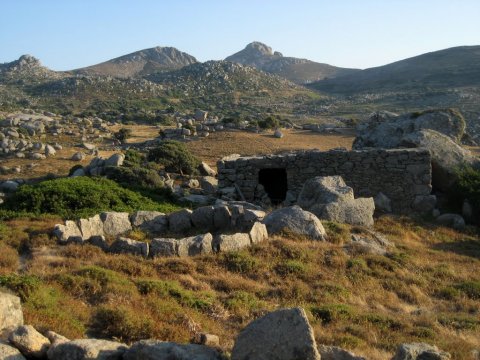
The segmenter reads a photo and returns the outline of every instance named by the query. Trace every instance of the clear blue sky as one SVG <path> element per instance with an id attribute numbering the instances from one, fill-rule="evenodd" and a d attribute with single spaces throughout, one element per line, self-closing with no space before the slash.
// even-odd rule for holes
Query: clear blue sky
<path id="1" fill-rule="evenodd" d="M 380 65 L 423 53 L 459 45 L 480 45 L 480 0 L 220 0 L 4 0 L 0 0 L 0 63 L 13 61 L 23 54 L 35 55 L 45 65 L 55 70 L 66 70 L 94 64 L 141 49 L 157 46 L 173 46 L 195 56 L 198 60 L 221 59 L 241 49 L 250 41 L 261 41 L 287 56 L 302 57 L 339 66 L 364 68 Z"/>

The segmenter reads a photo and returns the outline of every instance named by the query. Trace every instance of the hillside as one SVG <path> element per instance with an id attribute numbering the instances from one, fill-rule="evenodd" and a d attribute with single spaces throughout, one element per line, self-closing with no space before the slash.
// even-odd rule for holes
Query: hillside
<path id="1" fill-rule="evenodd" d="M 173 47 L 156 47 L 134 52 L 99 64 L 80 69 L 74 70 L 75 73 L 93 75 L 110 76 L 123 78 L 128 77 L 143 76 L 157 71 L 177 69 L 197 62 L 196 58 Z"/>
<path id="2" fill-rule="evenodd" d="M 62 73 L 56 72 L 42 65 L 38 59 L 30 55 L 22 55 L 19 59 L 8 63 L 0 64 L 0 83 L 16 83 L 28 81 L 29 82 L 39 81 L 51 79 L 57 79 L 64 76 Z"/>
<path id="3" fill-rule="evenodd" d="M 325 79 L 315 83 L 311 84 L 312 88 L 330 93 L 347 94 L 362 92 L 380 92 L 402 90 L 415 90 L 421 87 L 441 88 L 475 86 L 480 85 L 480 46 L 461 46 L 424 54 L 382 66 L 368 69 L 330 79 Z"/>
<path id="4" fill-rule="evenodd" d="M 272 48 L 260 42 L 252 42 L 242 50 L 226 58 L 225 60 L 255 67 L 264 71 L 281 76 L 296 83 L 303 84 L 356 72 L 359 70 L 352 69 L 336 67 L 328 64 L 319 63 L 304 59 L 292 57 L 285 57 L 279 52 L 273 52 Z"/>

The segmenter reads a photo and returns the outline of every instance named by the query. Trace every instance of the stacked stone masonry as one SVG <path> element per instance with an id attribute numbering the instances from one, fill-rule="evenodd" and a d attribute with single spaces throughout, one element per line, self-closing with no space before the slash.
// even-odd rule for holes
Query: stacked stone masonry
<path id="1" fill-rule="evenodd" d="M 238 188 L 247 202 L 261 203 L 266 195 L 264 187 L 259 184 L 259 170 L 264 169 L 285 169 L 288 189 L 287 198 L 296 199 L 305 181 L 316 176 L 324 176 L 341 175 L 347 185 L 353 188 L 356 197 L 374 197 L 381 192 L 391 200 L 392 211 L 396 213 L 407 213 L 412 211 L 412 205 L 416 199 L 429 195 L 432 189 L 431 182 L 432 177 L 430 153 L 425 149 L 398 149 L 388 150 L 380 149 L 347 151 L 334 149 L 326 152 L 316 151 L 302 151 L 276 155 L 244 157 L 227 157 L 218 162 L 219 191 Z"/>

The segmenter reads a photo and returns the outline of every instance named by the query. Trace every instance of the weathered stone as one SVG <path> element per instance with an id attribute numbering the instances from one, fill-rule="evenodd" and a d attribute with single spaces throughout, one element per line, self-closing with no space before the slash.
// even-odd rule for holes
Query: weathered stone
<path id="1" fill-rule="evenodd" d="M 465 221 L 462 216 L 457 214 L 446 213 L 437 217 L 435 220 L 436 223 L 443 226 L 451 227 L 457 230 L 462 230 L 466 227 Z"/>
<path id="2" fill-rule="evenodd" d="M 216 171 L 212 168 L 206 163 L 202 161 L 199 167 L 199 170 L 201 174 L 202 175 L 209 176 L 213 177 L 217 175 Z"/>
<path id="3" fill-rule="evenodd" d="M 217 335 L 206 333 L 200 333 L 195 335 L 194 342 L 194 343 L 211 347 L 219 347 L 220 345 L 219 337 Z"/>
<path id="4" fill-rule="evenodd" d="M 221 360 L 222 358 L 217 350 L 203 345 L 191 344 L 180 344 L 155 340 L 141 340 L 141 341 L 134 343 L 124 355 L 123 360 L 157 360 L 161 359 L 170 360 Z"/>
<path id="5" fill-rule="evenodd" d="M 132 229 L 132 227 L 129 218 L 129 214 L 125 212 L 105 212 L 101 214 L 100 213 L 100 217 L 103 222 L 104 235 L 114 237 L 124 234 Z"/>
<path id="6" fill-rule="evenodd" d="M 218 229 L 222 230 L 230 228 L 231 224 L 231 213 L 228 207 L 224 205 L 216 205 L 214 208 L 214 225 L 216 229 Z"/>
<path id="7" fill-rule="evenodd" d="M 437 199 L 435 195 L 418 195 L 415 199 L 412 206 L 414 210 L 415 210 L 420 213 L 431 213 L 431 212 L 435 207 L 437 203 Z"/>
<path id="8" fill-rule="evenodd" d="M 297 200 L 297 205 L 306 210 L 311 211 L 317 214 L 322 212 L 322 207 L 329 203 L 343 201 L 354 201 L 354 196 L 353 189 L 345 184 L 344 180 L 339 176 L 330 176 L 326 177 L 315 177 L 305 182 Z"/>
<path id="9" fill-rule="evenodd" d="M 109 157 L 109 158 L 105 160 L 104 166 L 107 167 L 109 166 L 116 167 L 122 166 L 125 159 L 125 155 L 123 154 L 114 154 Z"/>
<path id="10" fill-rule="evenodd" d="M 214 206 L 203 206 L 205 207 L 200 207 L 194 210 L 191 215 L 191 220 L 195 228 L 201 231 L 211 231 L 214 226 Z"/>
<path id="11" fill-rule="evenodd" d="M 16 328 L 23 325 L 23 313 L 20 298 L 12 294 L 0 290 L 0 340 L 7 340 L 11 332 Z"/>
<path id="12" fill-rule="evenodd" d="M 56 345 L 49 358 L 51 360 L 67 360 L 65 359 L 74 360 L 121 360 L 123 355 L 127 349 L 127 345 L 120 343 L 111 341 L 94 339 L 78 339 Z"/>
<path id="13" fill-rule="evenodd" d="M 198 236 L 189 237 L 177 240 L 177 255 L 180 257 L 193 256 L 203 254 L 208 254 L 213 251 L 212 247 L 212 243 L 213 237 L 209 232 L 205 234 L 197 235 Z"/>
<path id="14" fill-rule="evenodd" d="M 337 202 L 326 204 L 320 216 L 316 212 L 315 214 L 321 218 L 326 220 L 355 225 L 370 226 L 374 225 L 373 215 L 375 208 L 373 198 L 359 198 L 352 201 Z"/>
<path id="15" fill-rule="evenodd" d="M 92 217 L 87 219 L 80 219 L 78 222 L 78 227 L 82 235 L 83 240 L 87 240 L 94 236 L 104 236 L 104 225 L 98 214 Z"/>
<path id="16" fill-rule="evenodd" d="M 45 154 L 47 157 L 50 156 L 54 156 L 56 155 L 56 151 L 54 147 L 50 145 L 46 145 L 45 150 Z"/>
<path id="17" fill-rule="evenodd" d="M 225 234 L 221 234 L 216 236 L 213 241 L 213 247 L 215 251 L 220 252 L 235 251 L 240 250 L 251 245 L 250 235 L 246 233 L 237 233 L 229 235 Z"/>
<path id="18" fill-rule="evenodd" d="M 374 200 L 375 210 L 379 211 L 383 213 L 388 213 L 392 212 L 391 201 L 386 195 L 381 192 L 379 192 L 374 198 Z"/>
<path id="19" fill-rule="evenodd" d="M 22 354 L 28 357 L 38 358 L 42 358 L 46 356 L 47 351 L 50 345 L 49 339 L 44 336 L 36 330 L 33 326 L 29 325 L 21 325 L 11 333 L 9 337 L 9 341 L 18 349 L 20 350 Z"/>
<path id="20" fill-rule="evenodd" d="M 267 215 L 263 221 L 267 228 L 269 234 L 275 234 L 280 233 L 285 230 L 294 234 L 307 236 L 317 240 L 325 240 L 327 236 L 324 228 L 319 219 L 313 214 L 300 208 L 299 206 L 294 206 L 276 210 Z"/>
<path id="21" fill-rule="evenodd" d="M 208 111 L 196 110 L 194 114 L 194 119 L 197 121 L 202 122 L 206 121 L 208 115 Z"/>
<path id="22" fill-rule="evenodd" d="M 86 157 L 86 155 L 82 152 L 78 152 L 76 153 L 72 156 L 71 160 L 76 161 L 81 161 L 85 159 Z"/>
<path id="23" fill-rule="evenodd" d="M 348 351 L 338 347 L 334 346 L 320 345 L 318 349 L 321 356 L 321 360 L 366 360 L 366 358 L 356 355 Z"/>
<path id="24" fill-rule="evenodd" d="M 301 308 L 294 308 L 290 309 L 284 309 L 275 311 L 253 321 L 245 328 L 241 331 L 236 340 L 232 352 L 232 360 L 247 360 L 251 359 L 260 360 L 290 360 L 294 359 L 311 360 L 320 360 L 320 355 L 317 349 L 312 328 L 309 323 L 305 311 Z"/>
<path id="25" fill-rule="evenodd" d="M 171 256 L 177 256 L 178 252 L 177 251 L 177 244 L 178 240 L 173 238 L 156 238 L 151 241 L 150 246 L 150 257 Z"/>
<path id="26" fill-rule="evenodd" d="M 354 255 L 359 253 L 364 254 L 386 255 L 389 248 L 393 246 L 393 244 L 385 238 L 379 234 L 373 231 L 369 232 L 371 233 L 365 234 L 352 234 L 351 238 L 351 242 L 345 245 L 345 249 L 347 253 Z"/>
<path id="27" fill-rule="evenodd" d="M 71 241 L 78 242 L 83 240 L 82 234 L 80 230 L 75 222 L 70 220 L 66 220 L 65 225 L 59 224 L 55 225 L 53 233 L 57 237 L 59 241 L 65 243 Z"/>
<path id="28" fill-rule="evenodd" d="M 252 227 L 249 233 L 251 242 L 252 244 L 256 244 L 264 241 L 268 239 L 268 232 L 266 227 L 263 223 L 259 222 L 255 222 Z"/>
<path id="29" fill-rule="evenodd" d="M 26 360 L 26 358 L 21 354 L 19 350 L 12 346 L 8 344 L 1 341 L 0 342 L 0 360 Z"/>
<path id="30" fill-rule="evenodd" d="M 19 183 L 15 181 L 11 180 L 7 180 L 7 181 L 2 182 L 0 186 L 0 190 L 7 192 L 14 192 L 18 189 L 19 185 Z"/>
<path id="31" fill-rule="evenodd" d="M 215 178 L 211 176 L 205 176 L 201 178 L 200 179 L 200 186 L 206 193 L 211 194 L 215 194 L 217 190 L 218 186 L 218 180 Z"/>
<path id="32" fill-rule="evenodd" d="M 448 360 L 452 357 L 449 353 L 441 351 L 435 346 L 423 343 L 410 343 L 408 344 L 402 344 L 398 347 L 397 351 L 392 360 Z"/>
<path id="33" fill-rule="evenodd" d="M 115 241 L 111 244 L 109 248 L 109 252 L 117 254 L 127 254 L 140 255 L 148 258 L 149 251 L 149 247 L 148 243 L 131 239 L 121 237 Z"/>
<path id="34" fill-rule="evenodd" d="M 185 233 L 191 230 L 192 226 L 191 217 L 192 211 L 188 209 L 184 209 L 179 211 L 171 213 L 169 216 L 169 230 L 173 233 L 180 234 Z"/>
<path id="35" fill-rule="evenodd" d="M 277 129 L 276 129 L 274 133 L 274 137 L 277 138 L 283 138 L 284 136 L 284 135 L 281 130 Z"/>
<path id="36" fill-rule="evenodd" d="M 152 234 L 157 235 L 164 233 L 168 230 L 168 216 L 163 213 L 154 211 L 138 211 L 131 215 L 130 219 L 132 226 L 137 227 Z"/>

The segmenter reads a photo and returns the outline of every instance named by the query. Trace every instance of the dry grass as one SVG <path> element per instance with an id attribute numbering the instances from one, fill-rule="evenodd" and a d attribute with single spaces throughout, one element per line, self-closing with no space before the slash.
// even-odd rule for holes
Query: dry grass
<path id="1" fill-rule="evenodd" d="M 472 350 L 480 347 L 480 274 L 480 244 L 478 235 L 463 233 L 403 218 L 383 217 L 376 222 L 376 229 L 386 234 L 397 246 L 389 257 L 368 254 L 346 255 L 340 246 L 352 228 L 330 224 L 327 230 L 341 239 L 335 244 L 298 239 L 290 234 L 272 237 L 268 242 L 240 252 L 187 258 L 142 259 L 134 256 L 106 254 L 93 246 L 77 246 L 55 247 L 49 239 L 48 231 L 54 220 L 46 219 L 34 221 L 20 219 L 2 224 L 0 275 L 13 271 L 18 261 L 18 251 L 30 253 L 17 286 L 25 295 L 25 321 L 43 329 L 49 328 L 72 337 L 84 336 L 87 331 L 98 336 L 117 338 L 128 342 L 145 337 L 186 342 L 199 330 L 219 334 L 223 349 L 230 350 L 236 334 L 252 319 L 278 307 L 303 306 L 307 311 L 319 343 L 342 346 L 371 359 L 389 358 L 399 343 L 414 341 L 432 343 L 453 354 L 455 359 L 468 359 Z M 29 284 L 31 275 L 38 279 L 38 283 Z"/>

